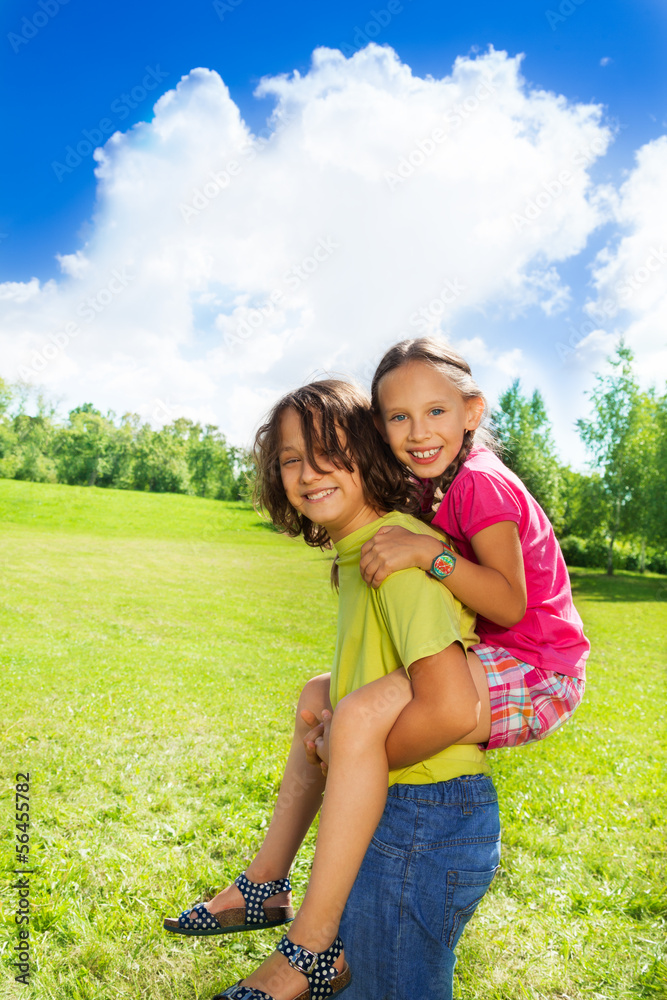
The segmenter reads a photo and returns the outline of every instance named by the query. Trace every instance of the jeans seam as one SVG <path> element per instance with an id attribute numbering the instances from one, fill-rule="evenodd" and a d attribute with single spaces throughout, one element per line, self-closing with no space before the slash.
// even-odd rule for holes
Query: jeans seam
<path id="1" fill-rule="evenodd" d="M 436 808 L 446 808 L 459 809 L 466 806 L 479 807 L 483 807 L 489 805 L 494 805 L 497 801 L 497 797 L 480 799 L 468 796 L 468 798 L 450 802 L 444 802 L 433 798 L 407 797 L 403 797 L 398 801 L 405 801 L 419 805 L 419 804 Z"/>
<path id="2" fill-rule="evenodd" d="M 392 996 L 398 996 L 399 978 L 398 958 L 401 954 L 401 938 L 403 926 L 404 908 L 404 903 L 407 885 L 409 878 L 413 852 L 409 851 L 405 859 L 399 909 L 397 940 L 397 946 L 392 956 L 392 971 L 393 991 Z"/>
<path id="3" fill-rule="evenodd" d="M 396 850 L 389 845 L 373 836 L 371 843 L 378 851 L 389 856 L 400 859 L 404 859 L 410 854 L 410 849 L 403 851 Z"/>
<path id="4" fill-rule="evenodd" d="M 442 850 L 452 847 L 482 845 L 500 842 L 500 832 L 496 835 L 482 836 L 478 836 L 468 839 L 456 839 L 439 842 L 430 842 L 427 844 L 418 844 L 411 847 L 409 853 L 418 853 L 436 850 Z"/>

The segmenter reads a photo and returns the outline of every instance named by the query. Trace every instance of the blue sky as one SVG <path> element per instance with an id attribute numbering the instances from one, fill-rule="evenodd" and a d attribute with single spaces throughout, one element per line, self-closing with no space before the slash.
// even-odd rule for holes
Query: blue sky
<path id="1" fill-rule="evenodd" d="M 610 186 L 618 193 L 635 165 L 636 152 L 664 135 L 666 83 L 659 59 L 664 58 L 667 11 L 658 0 L 635 2 L 572 0 L 464 5 L 428 0 L 357 2 L 277 4 L 260 0 L 175 3 L 67 0 L 9 0 L 2 7 L 2 113 L 7 152 L 1 161 L 3 202 L 0 208 L 0 283 L 64 281 L 56 254 L 71 255 L 99 242 L 100 185 L 91 152 L 63 171 L 68 148 L 100 135 L 100 123 L 106 118 L 101 146 L 113 129 L 126 133 L 135 123 L 152 121 L 154 101 L 198 66 L 218 72 L 248 127 L 257 134 L 276 102 L 275 95 L 259 99 L 252 94 L 262 77 L 308 73 L 314 48 L 341 48 L 348 57 L 370 40 L 391 47 L 416 78 L 447 78 L 457 57 L 475 59 L 493 47 L 513 57 L 524 52 L 521 71 L 531 93 L 544 89 L 562 97 L 568 105 L 602 104 L 602 122 L 614 135 L 606 152 L 590 164 L 589 179 L 601 191 Z M 580 360 L 587 374 L 553 370 L 554 343 L 564 330 L 578 330 L 586 320 L 585 302 L 591 300 L 591 267 L 601 249 L 611 253 L 632 226 L 626 214 L 609 212 L 581 235 L 582 250 L 564 252 L 557 263 L 560 280 L 569 288 L 569 302 L 550 312 L 525 300 L 516 308 L 500 304 L 496 293 L 458 316 L 449 333 L 466 343 L 479 326 L 480 310 L 497 346 L 507 353 L 517 346 L 525 359 L 524 383 L 554 397 L 558 380 L 573 380 L 580 395 L 590 383 L 591 367 L 604 357 L 600 350 Z M 75 371 L 47 371 L 46 384 L 68 404 L 86 372 L 86 360 L 78 358 Z M 96 402 L 122 410 L 132 403 L 129 393 L 108 388 L 108 371 Z M 190 358 L 211 347 L 212 330 L 192 329 L 182 352 Z M 281 389 L 289 375 L 278 369 L 262 376 L 262 399 Z M 627 320 L 641 323 L 636 349 L 654 372 L 645 338 L 646 317 L 633 314 Z M 180 396 L 169 382 L 170 406 L 194 406 L 192 388 Z M 37 341 L 45 335 L 44 314 L 25 319 Z M 212 405 L 211 414 L 222 424 L 228 414 Z M 604 330 L 611 336 L 623 325 L 618 319 Z M 504 378 L 499 376 L 489 390 L 496 393 Z M 371 356 L 382 345 L 369 340 Z M 108 191 L 101 200 L 110 213 Z M 301 376 L 298 364 L 290 366 L 294 375 Z M 0 372 L 11 381 L 14 370 Z M 323 350 L 323 366 L 332 352 Z M 639 262 L 649 252 L 639 248 Z M 149 406 L 142 397 L 136 409 Z M 159 391 L 155 384 L 144 395 Z"/>
<path id="2" fill-rule="evenodd" d="M 94 207 L 95 185 L 92 156 L 59 182 L 51 163 L 63 160 L 67 144 L 75 144 L 105 116 L 124 129 L 152 115 L 153 91 L 133 109 L 120 98 L 142 82 L 147 64 L 165 71 L 164 90 L 197 65 L 218 70 L 250 125 L 261 127 L 269 103 L 252 98 L 253 88 L 262 76 L 306 70 L 315 46 L 359 45 L 364 26 L 386 7 L 353 0 L 324 3 L 277 4 L 263 0 L 247 0 L 219 15 L 211 2 L 175 3 L 70 0 L 27 42 L 23 20 L 41 10 L 36 0 L 9 1 L 1 11 L 3 47 L 2 90 L 11 97 L 2 102 L 2 127 L 12 152 L 0 162 L 1 189 L 4 193 L 0 226 L 6 237 L 0 245 L 1 280 L 51 277 L 58 272 L 54 253 L 74 250 Z M 416 74 L 447 74 L 456 56 L 493 47 L 526 55 L 524 71 L 533 84 L 578 100 L 604 103 L 621 131 L 603 171 L 608 177 L 631 165 L 635 149 L 659 133 L 666 114 L 667 78 L 659 62 L 665 56 L 667 9 L 658 2 L 584 0 L 565 16 L 546 1 L 503 4 L 488 0 L 470 6 L 434 0 L 407 0 L 376 39 L 392 46 Z M 109 110 L 118 98 L 126 118 Z M 21 37 L 12 46 L 9 34 Z"/>

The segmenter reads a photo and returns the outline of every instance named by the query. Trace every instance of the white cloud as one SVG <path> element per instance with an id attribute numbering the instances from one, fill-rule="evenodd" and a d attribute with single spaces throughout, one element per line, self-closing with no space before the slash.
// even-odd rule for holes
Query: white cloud
<path id="1" fill-rule="evenodd" d="M 337 50 L 316 49 L 308 74 L 264 79 L 256 93 L 276 100 L 269 140 L 253 137 L 217 73 L 196 68 L 156 102 L 154 120 L 114 134 L 97 153 L 98 206 L 87 244 L 59 255 L 63 278 L 42 287 L 34 281 L 0 286 L 0 318 L 3 324 L 3 375 L 10 379 L 32 367 L 35 378 L 77 403 L 84 394 L 99 405 L 153 414 L 162 406 L 214 420 L 234 439 L 246 439 L 274 394 L 326 369 L 366 373 L 370 360 L 397 337 L 441 330 L 454 336 L 462 316 L 489 308 L 505 317 L 537 305 L 549 316 L 563 308 L 569 298 L 555 265 L 582 251 L 590 234 L 609 213 L 608 203 L 592 185 L 588 170 L 611 141 L 599 106 L 569 103 L 564 97 L 530 88 L 520 74 L 520 59 L 492 50 L 477 58 L 458 58 L 449 77 L 417 78 L 390 48 L 371 45 L 347 59 Z M 511 342 L 485 347 L 497 370 L 511 373 L 524 361 Z"/>
<path id="2" fill-rule="evenodd" d="M 33 278 L 28 282 L 6 282 L 0 285 L 0 300 L 17 304 L 22 304 L 40 295 L 40 284 L 37 278 Z"/>
<path id="3" fill-rule="evenodd" d="M 62 273 L 77 278 L 84 277 L 90 266 L 90 260 L 83 254 L 81 250 L 77 250 L 74 254 L 57 254 L 56 257 L 60 265 Z"/>
<path id="4" fill-rule="evenodd" d="M 622 333 L 637 356 L 638 369 L 646 383 L 667 378 L 667 343 L 665 339 L 667 324 L 667 200 L 665 196 L 665 178 L 667 174 L 667 135 L 645 144 L 636 154 L 636 164 L 619 191 L 614 207 L 614 215 L 621 231 L 620 238 L 609 244 L 597 255 L 593 269 L 593 282 L 597 296 L 588 303 L 588 311 L 595 321 L 602 322 L 608 332 L 606 337 L 596 334 L 600 352 L 608 352 L 608 345 Z"/>

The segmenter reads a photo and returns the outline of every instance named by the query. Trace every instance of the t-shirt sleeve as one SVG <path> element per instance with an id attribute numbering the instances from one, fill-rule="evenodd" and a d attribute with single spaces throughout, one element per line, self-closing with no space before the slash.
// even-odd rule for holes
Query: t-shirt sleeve
<path id="1" fill-rule="evenodd" d="M 408 569 L 391 574 L 376 591 L 378 604 L 388 633 L 406 670 L 417 660 L 440 652 L 456 641 L 462 642 L 460 611 L 460 603 L 438 582 L 430 578 L 419 569 Z"/>
<path id="2" fill-rule="evenodd" d="M 434 518 L 433 524 L 461 538 L 470 539 L 482 529 L 503 521 L 511 521 L 517 524 L 521 523 L 522 509 L 516 495 L 511 486 L 498 477 L 492 476 L 480 471 L 475 471 L 454 482 Z"/>

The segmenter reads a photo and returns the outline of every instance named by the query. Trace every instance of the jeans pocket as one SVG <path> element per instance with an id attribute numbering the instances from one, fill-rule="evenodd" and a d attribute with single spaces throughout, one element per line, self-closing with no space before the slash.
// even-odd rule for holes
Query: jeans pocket
<path id="1" fill-rule="evenodd" d="M 450 870 L 447 874 L 447 885 L 444 922 L 442 939 L 449 949 L 453 951 L 465 926 L 488 889 L 497 870 L 497 866 L 488 871 L 474 871 Z"/>

